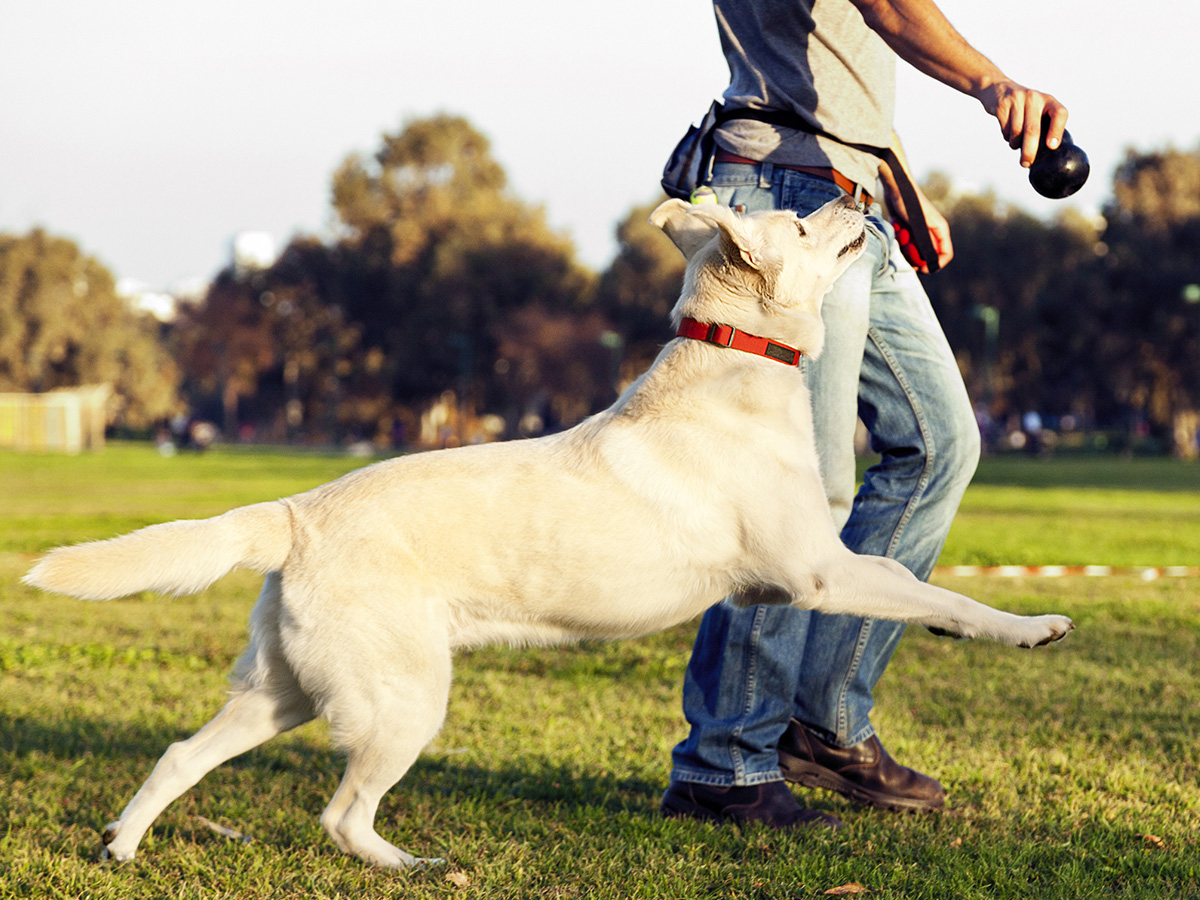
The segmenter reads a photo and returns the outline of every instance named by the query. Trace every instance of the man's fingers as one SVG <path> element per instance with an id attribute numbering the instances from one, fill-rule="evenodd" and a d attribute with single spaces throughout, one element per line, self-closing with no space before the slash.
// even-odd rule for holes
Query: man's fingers
<path id="1" fill-rule="evenodd" d="M 1021 151 L 1021 166 L 1026 167 L 1031 166 L 1035 158 L 1040 144 L 1042 116 L 1045 105 L 1045 99 L 1043 95 L 1034 91 L 1028 91 L 1025 98 L 1023 122 L 1023 129 L 1020 143 Z"/>
<path id="2" fill-rule="evenodd" d="M 1016 149 L 1023 145 L 1025 115 L 1023 96 L 1014 96 L 1010 101 L 1007 119 L 1003 126 L 1005 134 L 1011 148 Z"/>
<path id="3" fill-rule="evenodd" d="M 1061 142 L 1068 118 L 1068 109 L 1056 100 L 1050 96 L 1047 103 L 1044 114 L 1049 116 L 1050 122 L 1047 137 L 1047 146 L 1051 149 L 1056 149 Z"/>
<path id="4" fill-rule="evenodd" d="M 1012 82 L 1006 82 L 997 89 L 995 115 L 1001 127 L 1003 137 L 1012 149 L 1021 149 L 1020 164 L 1027 168 L 1033 163 L 1040 145 L 1043 117 L 1049 115 L 1048 146 L 1053 150 L 1060 144 L 1068 116 L 1067 109 L 1051 95 L 1029 89 Z"/>
<path id="5" fill-rule="evenodd" d="M 1012 128 L 1014 105 L 1013 96 L 1008 92 L 1002 92 L 999 97 L 996 106 L 995 115 L 1001 128 L 1003 139 L 1013 147 L 1014 132 Z"/>
<path id="6" fill-rule="evenodd" d="M 948 233 L 938 234 L 937 250 L 939 265 L 940 268 L 945 268 L 954 257 L 954 249 Z"/>

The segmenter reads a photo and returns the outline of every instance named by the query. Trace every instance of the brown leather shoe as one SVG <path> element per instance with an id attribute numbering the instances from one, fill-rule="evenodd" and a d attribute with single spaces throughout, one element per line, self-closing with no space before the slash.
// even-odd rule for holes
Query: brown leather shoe
<path id="1" fill-rule="evenodd" d="M 783 781 L 775 781 L 749 786 L 713 786 L 695 783 L 672 781 L 664 794 L 660 806 L 663 815 L 669 818 L 692 818 L 717 824 L 728 823 L 745 824 L 757 821 L 777 830 L 823 827 L 837 830 L 843 827 L 841 821 L 830 815 L 801 807 Z"/>
<path id="2" fill-rule="evenodd" d="M 835 791 L 857 802 L 877 807 L 898 810 L 936 810 L 944 806 L 944 790 L 937 780 L 894 762 L 876 736 L 849 748 L 840 748 L 827 744 L 794 718 L 779 743 L 780 769 L 787 781 L 810 787 L 817 787 Z"/>

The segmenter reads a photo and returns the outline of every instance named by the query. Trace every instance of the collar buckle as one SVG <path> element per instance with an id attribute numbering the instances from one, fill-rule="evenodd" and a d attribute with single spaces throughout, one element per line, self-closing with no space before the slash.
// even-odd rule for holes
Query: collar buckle
<path id="1" fill-rule="evenodd" d="M 736 328 L 718 323 L 713 323 L 709 325 L 707 334 L 705 338 L 706 342 L 727 348 L 732 347 L 735 337 L 738 333 Z M 720 335 L 723 330 L 728 330 L 725 339 L 721 339 Z"/>

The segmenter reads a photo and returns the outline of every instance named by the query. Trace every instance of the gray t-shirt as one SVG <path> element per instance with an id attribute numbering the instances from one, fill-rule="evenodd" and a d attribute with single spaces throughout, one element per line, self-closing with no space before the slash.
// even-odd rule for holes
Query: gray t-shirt
<path id="1" fill-rule="evenodd" d="M 867 24 L 849 0 L 713 0 L 718 30 L 732 78 L 722 101 L 727 109 L 744 107 L 792 111 L 832 135 L 849 142 L 887 147 L 891 140 L 895 85 L 895 54 Z M 808 133 L 749 120 L 733 120 L 716 132 L 716 144 L 732 153 L 752 159 L 782 164 L 831 167 L 868 188 L 876 183 L 879 160 L 874 156 Z"/>

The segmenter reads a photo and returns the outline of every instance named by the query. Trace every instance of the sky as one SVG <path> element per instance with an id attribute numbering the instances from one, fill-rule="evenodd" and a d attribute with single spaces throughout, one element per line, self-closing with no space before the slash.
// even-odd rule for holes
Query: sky
<path id="1" fill-rule="evenodd" d="M 21 233 L 35 226 L 75 240 L 122 279 L 165 291 L 212 277 L 228 261 L 234 233 L 269 232 L 281 246 L 295 234 L 330 235 L 329 178 L 348 154 L 370 154 L 407 121 L 441 112 L 463 115 L 488 138 L 518 197 L 545 208 L 550 224 L 572 236 L 583 261 L 600 271 L 615 253 L 614 228 L 632 207 L 656 198 L 662 165 L 678 139 L 728 82 L 710 4 L 704 0 L 608 0 L 594 5 L 547 0 L 204 0 L 5 0 L 0 10 L 0 233 Z M 1092 177 L 1082 191 L 1065 202 L 1041 199 L 979 104 L 899 63 L 896 125 L 917 175 L 941 170 L 966 190 L 992 189 L 1004 200 L 1045 216 L 1069 204 L 1094 212 L 1109 196 L 1113 171 L 1129 148 L 1200 147 L 1200 107 L 1194 92 L 1200 7 L 1165 0 L 1068 2 L 1064 0 L 942 0 L 940 6 L 960 32 L 1015 80 L 1054 94 L 1071 109 L 1070 132 L 1091 158 Z"/>

